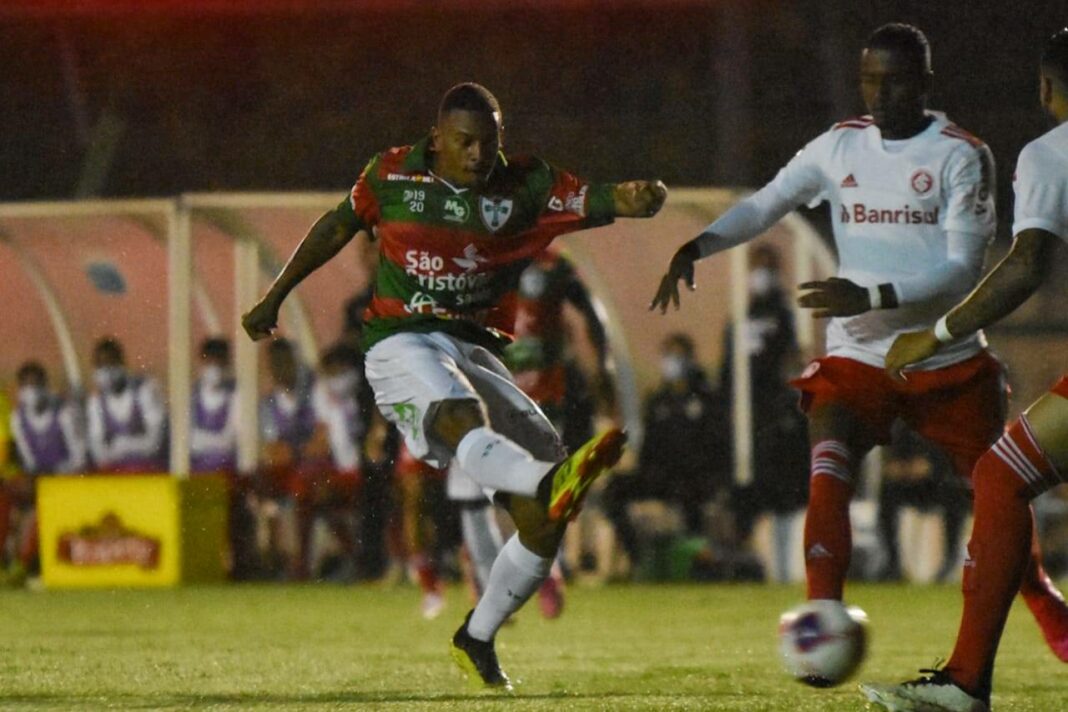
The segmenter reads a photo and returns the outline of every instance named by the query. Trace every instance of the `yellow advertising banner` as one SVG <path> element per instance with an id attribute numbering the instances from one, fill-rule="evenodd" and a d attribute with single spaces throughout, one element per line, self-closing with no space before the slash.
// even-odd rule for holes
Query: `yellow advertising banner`
<path id="1" fill-rule="evenodd" d="M 43 582 L 47 588 L 172 586 L 182 582 L 222 580 L 226 553 L 226 488 L 222 477 L 202 476 L 186 480 L 164 475 L 127 476 L 45 477 L 38 480 L 37 505 Z"/>

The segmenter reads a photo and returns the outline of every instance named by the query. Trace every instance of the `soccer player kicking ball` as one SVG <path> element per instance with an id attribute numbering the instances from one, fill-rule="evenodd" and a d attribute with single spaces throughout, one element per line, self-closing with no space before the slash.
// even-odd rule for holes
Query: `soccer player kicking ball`
<path id="1" fill-rule="evenodd" d="M 650 307 L 662 309 L 679 304 L 679 279 L 694 289 L 694 261 L 756 237 L 799 204 L 830 201 L 840 265 L 837 278 L 802 285 L 801 306 L 814 309 L 816 318 L 832 317 L 827 330 L 828 355 L 813 362 L 795 384 L 810 421 L 811 453 L 810 496 L 804 534 L 808 599 L 841 600 L 851 552 L 849 507 L 861 458 L 876 444 L 889 442 L 891 424 L 898 418 L 949 453 L 959 473 L 966 476 L 1002 431 L 1005 390 L 1001 365 L 985 349 L 982 334 L 966 331 L 919 365 L 906 383 L 898 383 L 883 372 L 885 355 L 897 334 L 932 326 L 938 317 L 975 287 L 995 224 L 992 194 L 993 162 L 987 146 L 925 106 L 932 76 L 928 43 L 919 28 L 891 23 L 874 31 L 861 55 L 860 90 L 871 115 L 841 122 L 808 144 L 765 187 L 732 208 L 676 253 Z M 1063 629 L 1068 611 L 1034 558 L 1022 588 L 1044 631 Z"/>
<path id="2" fill-rule="evenodd" d="M 995 653 L 1016 591 L 1033 578 L 1032 546 L 1034 539 L 1030 501 L 1061 482 L 1068 471 L 1068 375 L 1029 408 L 977 463 L 973 474 L 975 511 L 963 582 L 964 608 L 956 645 L 947 665 L 927 676 L 895 686 L 862 684 L 866 697 L 891 711 L 940 710 L 952 712 L 984 712 L 989 709 Z M 1057 127 L 1027 145 L 1019 155 L 1015 178 L 1014 244 L 1010 252 L 971 295 L 929 329 L 900 335 L 887 355 L 887 373 L 909 381 L 915 371 L 901 369 L 929 358 L 957 337 L 974 332 L 1008 315 L 1034 293 L 1049 273 L 1057 239 L 1068 240 L 1068 102 L 1068 28 L 1051 37 L 1041 59 L 1039 100 Z M 1068 662 L 1068 624 L 1054 631 L 1043 628 L 1048 642 L 1062 661 Z M 1063 607 L 1063 600 L 1043 602 Z"/>
<path id="3" fill-rule="evenodd" d="M 497 356 L 507 342 L 513 313 L 504 302 L 513 299 L 521 272 L 557 235 L 611 223 L 615 217 L 651 217 L 659 211 L 668 193 L 662 182 L 589 183 L 531 157 L 505 157 L 500 151 L 503 132 L 501 111 L 495 96 L 478 84 L 460 84 L 446 92 L 430 135 L 412 146 L 389 149 L 369 161 L 347 199 L 316 222 L 264 297 L 242 319 L 252 339 L 267 337 L 275 326 L 282 301 L 300 281 L 331 258 L 362 229 L 375 235 L 381 256 L 372 302 L 366 312 L 362 340 L 366 355 L 366 374 L 381 412 L 400 429 L 412 455 L 440 468 L 453 459 L 512 515 L 518 533 L 506 543 L 494 564 L 483 596 L 453 638 L 451 652 L 460 666 L 488 686 L 511 687 L 495 656 L 494 637 L 501 624 L 535 592 L 547 576 L 568 520 L 579 511 L 591 482 L 620 458 L 626 437 L 620 430 L 605 431 L 565 458 L 559 436 L 537 406 L 517 386 Z"/>

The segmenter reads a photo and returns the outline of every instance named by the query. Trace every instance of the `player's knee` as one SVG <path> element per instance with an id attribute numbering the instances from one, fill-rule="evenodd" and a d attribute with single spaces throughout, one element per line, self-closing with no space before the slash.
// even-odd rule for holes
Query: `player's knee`
<path id="1" fill-rule="evenodd" d="M 430 430 L 439 441 L 454 451 L 467 433 L 476 428 L 486 425 L 487 421 L 481 404 L 475 400 L 445 400 L 437 404 L 430 426 Z"/>
<path id="2" fill-rule="evenodd" d="M 566 525 L 549 519 L 545 506 L 535 499 L 517 496 L 513 496 L 508 499 L 507 509 L 513 520 L 520 540 L 524 547 L 537 555 L 547 558 L 555 556 L 561 542 Z"/>

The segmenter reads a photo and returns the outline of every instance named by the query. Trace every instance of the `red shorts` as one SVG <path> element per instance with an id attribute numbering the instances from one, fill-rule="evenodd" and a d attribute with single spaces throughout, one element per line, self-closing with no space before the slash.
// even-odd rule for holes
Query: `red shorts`
<path id="1" fill-rule="evenodd" d="M 801 393 L 801 408 L 807 413 L 820 406 L 833 403 L 844 407 L 863 422 L 872 440 L 879 444 L 889 444 L 892 423 L 900 418 L 914 431 L 945 450 L 952 458 L 959 474 L 968 477 L 978 459 L 1004 431 L 1008 391 L 1002 363 L 985 351 L 967 360 L 941 369 L 908 372 L 905 384 L 894 381 L 883 370 L 849 358 L 825 357 L 814 361 L 799 378 L 791 382 Z"/>
<path id="2" fill-rule="evenodd" d="M 1065 398 L 1068 398 L 1068 375 L 1060 377 L 1062 378 L 1055 384 L 1051 390 L 1052 393 Z"/>

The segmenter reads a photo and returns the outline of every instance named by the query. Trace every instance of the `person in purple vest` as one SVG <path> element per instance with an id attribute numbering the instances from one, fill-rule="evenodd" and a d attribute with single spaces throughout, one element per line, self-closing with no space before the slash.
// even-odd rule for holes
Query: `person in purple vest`
<path id="1" fill-rule="evenodd" d="M 285 570 L 291 578 L 306 577 L 305 563 L 300 550 L 284 555 L 281 551 L 281 530 L 283 518 L 294 514 L 295 504 L 303 492 L 308 470 L 315 468 L 314 460 L 321 466 L 329 455 L 313 456 L 311 442 L 317 426 L 312 400 L 313 374 L 299 363 L 293 343 L 286 339 L 277 339 L 268 346 L 268 364 L 273 388 L 261 399 L 259 416 L 261 448 L 258 489 L 262 498 L 261 517 L 266 521 L 270 544 L 269 555 L 277 560 L 285 559 Z"/>
<path id="2" fill-rule="evenodd" d="M 146 473 L 163 472 L 167 470 L 165 405 L 157 381 L 149 376 L 130 373 L 126 368 L 123 347 L 117 339 L 107 336 L 96 343 L 93 353 L 93 378 L 95 389 L 89 398 L 87 407 L 89 451 L 97 472 L 106 473 Z"/>
<path id="3" fill-rule="evenodd" d="M 49 389 L 47 372 L 39 362 L 30 360 L 22 364 L 17 371 L 18 394 L 16 407 L 11 414 L 11 428 L 22 473 L 3 482 L 0 505 L 0 548 L 5 544 L 12 510 L 19 510 L 22 524 L 19 528 L 18 561 L 12 564 L 12 576 L 18 578 L 25 572 L 33 569 L 37 554 L 37 533 L 35 509 L 35 486 L 37 477 L 43 475 L 79 473 L 85 470 L 87 462 L 86 443 L 76 403 L 60 397 Z"/>
<path id="4" fill-rule="evenodd" d="M 221 473 L 232 479 L 237 474 L 237 425 L 236 384 L 232 374 L 229 343 L 221 338 L 208 338 L 202 343 L 200 375 L 194 385 L 191 401 L 192 416 L 190 446 L 190 470 L 192 474 L 203 473 Z"/>
<path id="5" fill-rule="evenodd" d="M 232 371 L 230 347 L 228 340 L 216 337 L 203 340 L 200 351 L 200 370 L 191 395 L 190 469 L 192 476 L 215 474 L 225 478 L 228 495 L 228 532 L 230 547 L 230 574 L 234 579 L 243 580 L 251 577 L 255 568 L 254 559 L 255 522 L 253 517 L 249 477 L 238 470 L 237 456 L 239 419 L 236 397 L 236 384 Z"/>

